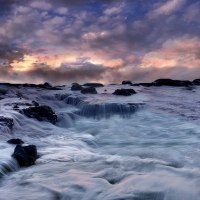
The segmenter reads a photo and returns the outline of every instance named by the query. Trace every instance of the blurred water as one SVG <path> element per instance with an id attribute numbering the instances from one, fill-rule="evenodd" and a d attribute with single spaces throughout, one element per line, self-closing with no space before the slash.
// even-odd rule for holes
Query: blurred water
<path id="1" fill-rule="evenodd" d="M 12 97 L 1 100 L 0 112 L 2 116 L 14 118 L 14 126 L 12 131 L 1 127 L 0 138 L 0 199 L 19 200 L 54 199 L 69 200 L 152 200 L 193 200 L 200 199 L 199 187 L 200 179 L 200 127 L 199 123 L 200 115 L 200 107 L 199 103 L 200 87 L 189 91 L 185 88 L 155 87 L 148 88 L 138 87 L 134 88 L 138 93 L 129 97 L 115 96 L 111 93 L 117 88 L 123 88 L 118 85 L 98 88 L 98 95 L 83 95 L 78 92 L 71 92 L 67 86 L 64 91 L 36 91 L 32 89 L 28 91 L 21 88 L 21 92 L 28 98 L 24 100 L 20 100 Z M 34 119 L 30 119 L 13 110 L 9 104 L 13 102 L 28 101 L 36 100 L 41 104 L 50 105 L 58 115 L 59 119 L 58 123 L 54 125 L 48 122 L 39 122 Z M 7 139 L 19 137 L 27 143 L 36 144 L 40 157 L 33 166 L 21 168 L 11 156 L 15 146 L 6 143 Z"/>

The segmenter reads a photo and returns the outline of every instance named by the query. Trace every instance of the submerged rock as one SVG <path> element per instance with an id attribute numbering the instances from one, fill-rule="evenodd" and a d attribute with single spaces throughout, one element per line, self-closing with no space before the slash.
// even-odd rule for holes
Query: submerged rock
<path id="1" fill-rule="evenodd" d="M 7 143 L 12 144 L 24 144 L 24 143 L 21 139 L 17 138 L 18 139 L 11 139 L 7 141 Z"/>
<path id="2" fill-rule="evenodd" d="M 133 94 L 136 94 L 135 90 L 131 89 L 119 89 L 115 90 L 116 91 L 112 94 L 118 95 L 129 96 Z"/>
<path id="3" fill-rule="evenodd" d="M 9 118 L 6 118 L 2 116 L 0 116 L 0 126 L 6 126 L 10 128 L 11 130 L 13 128 L 14 124 L 13 119 Z"/>
<path id="4" fill-rule="evenodd" d="M 97 92 L 95 88 L 93 87 L 89 87 L 87 88 L 83 88 L 81 91 L 82 94 L 97 94 Z"/>
<path id="5" fill-rule="evenodd" d="M 129 80 L 124 80 L 126 81 L 122 81 L 123 86 L 125 84 L 133 85 L 131 84 L 133 83 Z"/>
<path id="6" fill-rule="evenodd" d="M 34 118 L 38 120 L 38 121 L 42 121 L 46 119 L 47 120 L 53 124 L 55 124 L 57 121 L 57 116 L 53 110 L 52 111 L 51 107 L 45 105 L 43 106 L 37 106 L 26 108 L 21 110 L 20 112 L 30 118 Z"/>
<path id="7" fill-rule="evenodd" d="M 86 83 L 82 85 L 84 86 L 97 87 L 104 87 L 104 85 L 100 83 Z"/>
<path id="8" fill-rule="evenodd" d="M 13 152 L 12 157 L 16 159 L 18 162 L 20 166 L 29 166 L 34 164 L 37 158 L 37 149 L 35 145 L 19 145 L 19 144 L 15 147 L 14 154 Z"/>

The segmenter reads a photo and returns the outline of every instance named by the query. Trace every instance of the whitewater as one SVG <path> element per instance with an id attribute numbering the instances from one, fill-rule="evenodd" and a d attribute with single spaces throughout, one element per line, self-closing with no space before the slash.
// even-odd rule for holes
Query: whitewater
<path id="1" fill-rule="evenodd" d="M 200 200 L 200 86 L 190 87 L 172 87 L 168 86 L 156 87 L 151 87 L 119 85 L 107 85 L 97 88 L 98 94 L 82 94 L 78 91 L 71 91 L 71 86 L 67 85 L 60 90 L 48 90 L 37 88 L 0 86 L 9 91 L 0 101 L 0 115 L 9 118 L 13 119 L 14 125 L 12 129 L 0 124 L 0 200 L 36 200 L 40 199 L 51 200 L 179 200 Z M 28 144 L 36 145 L 39 157 L 33 166 L 20 167 L 15 159 L 11 157 L 15 147 L 6 141 L 13 138 L 19 138 Z M 20 109 L 35 100 L 41 105 L 48 105 L 53 109 L 58 117 L 57 123 L 53 124 L 47 121 L 39 121 L 33 118 L 29 118 L 13 108 L 14 103 L 19 103 Z M 111 94 L 117 89 L 130 88 L 134 89 L 137 93 L 130 96 L 119 96 Z M 19 91 L 22 97 L 15 96 Z"/>

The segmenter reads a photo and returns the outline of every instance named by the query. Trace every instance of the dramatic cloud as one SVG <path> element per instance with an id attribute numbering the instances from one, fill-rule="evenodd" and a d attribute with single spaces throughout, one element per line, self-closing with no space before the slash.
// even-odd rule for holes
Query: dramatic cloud
<path id="1" fill-rule="evenodd" d="M 1 66 L 0 81 L 13 81 L 40 82 L 47 81 L 55 83 L 67 83 L 77 81 L 98 81 L 106 83 L 113 82 L 120 82 L 124 79 L 131 79 L 138 82 L 145 81 L 152 81 L 157 78 L 164 77 L 171 77 L 190 79 L 199 78 L 197 72 L 200 65 L 200 2 L 196 0 L 153 0 L 145 1 L 141 0 L 135 1 L 127 0 L 123 1 L 113 0 L 109 1 L 105 0 L 90 0 L 92 1 L 80 0 L 75 1 L 69 0 L 42 0 L 44 1 L 32 0 L 28 1 L 22 0 L 0 0 L 0 64 Z"/>

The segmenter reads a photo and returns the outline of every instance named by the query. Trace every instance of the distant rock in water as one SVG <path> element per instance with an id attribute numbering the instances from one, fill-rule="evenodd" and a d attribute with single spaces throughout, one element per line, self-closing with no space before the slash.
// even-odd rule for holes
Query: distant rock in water
<path id="1" fill-rule="evenodd" d="M 192 85 L 192 82 L 191 82 L 187 80 L 180 80 L 164 79 L 159 79 L 155 80 L 152 84 L 155 86 L 187 86 Z"/>
<path id="2" fill-rule="evenodd" d="M 83 85 L 83 86 L 96 87 L 104 87 L 104 85 L 100 83 L 86 83 L 84 84 Z"/>
<path id="3" fill-rule="evenodd" d="M 114 91 L 116 92 L 112 93 L 116 95 L 129 96 L 133 94 L 136 94 L 135 90 L 131 89 L 118 89 Z"/>
<path id="4" fill-rule="evenodd" d="M 93 87 L 89 87 L 87 88 L 83 88 L 81 91 L 82 94 L 97 94 L 97 92 L 95 88 Z"/>
<path id="5" fill-rule="evenodd" d="M 122 82 L 123 85 L 126 84 L 132 85 L 132 82 L 130 80 L 126 80 Z"/>
<path id="6" fill-rule="evenodd" d="M 50 83 L 46 82 L 45 81 L 44 86 L 47 87 L 51 88 L 52 86 Z"/>
<path id="7" fill-rule="evenodd" d="M 13 119 L 9 118 L 6 118 L 2 116 L 0 116 L 0 126 L 6 126 L 11 129 L 13 128 L 14 124 Z"/>
<path id="8" fill-rule="evenodd" d="M 149 87 L 154 85 L 151 83 L 139 83 L 139 85 L 141 85 L 145 87 Z"/>
<path id="9" fill-rule="evenodd" d="M 19 144 L 15 147 L 14 154 L 13 152 L 12 157 L 16 159 L 18 162 L 20 166 L 29 166 L 34 164 L 37 158 L 37 149 L 35 145 L 29 145 L 23 146 L 25 145 L 19 145 Z"/>
<path id="10" fill-rule="evenodd" d="M 33 100 L 32 103 L 34 106 L 39 106 L 39 103 Z"/>
<path id="11" fill-rule="evenodd" d="M 7 141 L 7 143 L 12 144 L 24 144 L 24 143 L 21 139 L 17 138 L 18 139 L 11 139 Z"/>
<path id="12" fill-rule="evenodd" d="M 53 124 L 55 124 L 57 121 L 57 116 L 53 110 L 52 111 L 51 107 L 45 105 L 43 106 L 38 106 L 26 108 L 21 110 L 20 112 L 30 118 L 34 118 L 38 120 L 38 121 L 42 121 L 46 119 L 47 120 Z"/>
<path id="13" fill-rule="evenodd" d="M 71 89 L 73 91 L 79 91 L 83 89 L 83 87 L 77 83 L 73 83 Z"/>
<path id="14" fill-rule="evenodd" d="M 195 79 L 193 82 L 194 85 L 200 85 L 200 79 Z"/>

